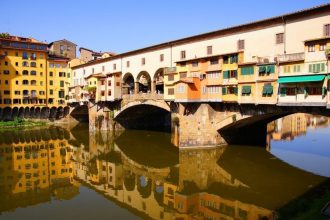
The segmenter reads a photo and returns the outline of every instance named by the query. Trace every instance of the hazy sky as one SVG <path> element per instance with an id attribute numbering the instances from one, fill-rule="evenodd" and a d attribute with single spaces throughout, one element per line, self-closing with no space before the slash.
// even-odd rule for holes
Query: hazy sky
<path id="1" fill-rule="evenodd" d="M 167 41 L 215 30 L 256 20 L 279 15 L 327 3 L 327 0 L 228 0 L 153 0 L 46 0 L 13 1 L 9 0 L 1 0 L 0 5 L 1 13 L 0 32 L 8 32 L 13 35 L 18 35 L 28 37 L 33 37 L 41 41 L 50 42 L 65 38 L 76 43 L 78 47 L 83 46 L 98 51 L 113 51 L 119 53 L 132 50 Z"/>

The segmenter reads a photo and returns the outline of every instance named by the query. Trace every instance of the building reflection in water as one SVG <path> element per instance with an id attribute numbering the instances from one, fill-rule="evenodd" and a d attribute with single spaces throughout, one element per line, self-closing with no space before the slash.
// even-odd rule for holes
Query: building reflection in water
<path id="1" fill-rule="evenodd" d="M 178 150 L 170 144 L 172 139 L 169 134 L 150 132 L 131 131 L 116 135 L 112 135 L 108 133 L 98 133 L 89 135 L 87 130 L 73 130 L 69 132 L 63 129 L 53 128 L 54 129 L 23 132 L 18 132 L 10 138 L 1 138 L 0 163 L 1 213 L 21 207 L 26 207 L 46 202 L 52 198 L 69 199 L 79 194 L 79 187 L 88 187 L 113 202 L 117 203 L 140 216 L 158 219 L 275 219 L 275 210 L 305 192 L 311 185 L 315 186 L 325 179 L 292 167 L 277 159 L 263 149 L 233 146 L 219 148 Z"/>

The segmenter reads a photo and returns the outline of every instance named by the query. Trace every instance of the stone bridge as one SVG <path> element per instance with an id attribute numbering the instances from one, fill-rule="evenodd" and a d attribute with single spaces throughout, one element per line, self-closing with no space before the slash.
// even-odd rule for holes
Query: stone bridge
<path id="1" fill-rule="evenodd" d="M 306 113 L 330 116 L 330 110 L 323 107 L 311 106 L 292 106 L 288 107 L 273 105 L 263 105 L 228 103 L 185 103 L 165 102 L 161 94 L 143 94 L 124 95 L 122 100 L 110 103 L 104 102 L 95 103 L 89 102 L 88 105 L 78 106 L 76 108 L 85 110 L 88 114 L 90 131 L 103 130 L 130 129 L 142 129 L 151 130 L 172 131 L 173 144 L 180 147 L 199 146 L 212 146 L 224 144 L 238 144 L 266 146 L 267 123 L 287 115 L 297 113 Z M 70 110 L 73 114 L 76 110 Z"/>

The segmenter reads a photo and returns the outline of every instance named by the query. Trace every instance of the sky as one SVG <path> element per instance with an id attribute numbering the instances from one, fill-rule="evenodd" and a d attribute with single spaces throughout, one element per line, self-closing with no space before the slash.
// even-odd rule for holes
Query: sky
<path id="1" fill-rule="evenodd" d="M 0 8 L 1 12 L 0 32 L 7 32 L 11 34 L 26 37 L 31 37 L 48 43 L 65 38 L 75 43 L 80 47 L 85 47 L 97 51 L 109 51 L 120 53 L 129 51 L 172 40 L 216 30 L 257 20 L 284 14 L 330 2 L 326 0 L 223 0 L 108 0 L 35 0 L 23 1 L 1 0 Z"/>

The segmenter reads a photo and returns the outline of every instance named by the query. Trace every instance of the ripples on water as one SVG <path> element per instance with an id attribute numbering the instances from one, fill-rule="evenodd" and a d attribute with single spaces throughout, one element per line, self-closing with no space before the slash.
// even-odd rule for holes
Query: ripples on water
<path id="1" fill-rule="evenodd" d="M 48 129 L 10 132 L 1 132 L 0 139 L 0 219 L 105 219 L 109 218 L 118 219 L 148 218 L 159 219 L 185 219 L 189 218 L 202 219 L 275 219 L 277 210 L 310 189 L 325 181 L 330 175 L 329 170 L 330 146 L 326 137 L 329 133 L 328 118 L 307 116 L 302 114 L 296 114 L 268 124 L 268 151 L 264 148 L 241 146 L 231 146 L 203 149 L 178 149 L 171 145 L 171 134 L 145 131 L 126 131 L 114 136 L 109 133 L 89 134 L 85 127 L 76 128 L 70 131 L 62 128 L 54 127 Z"/>

